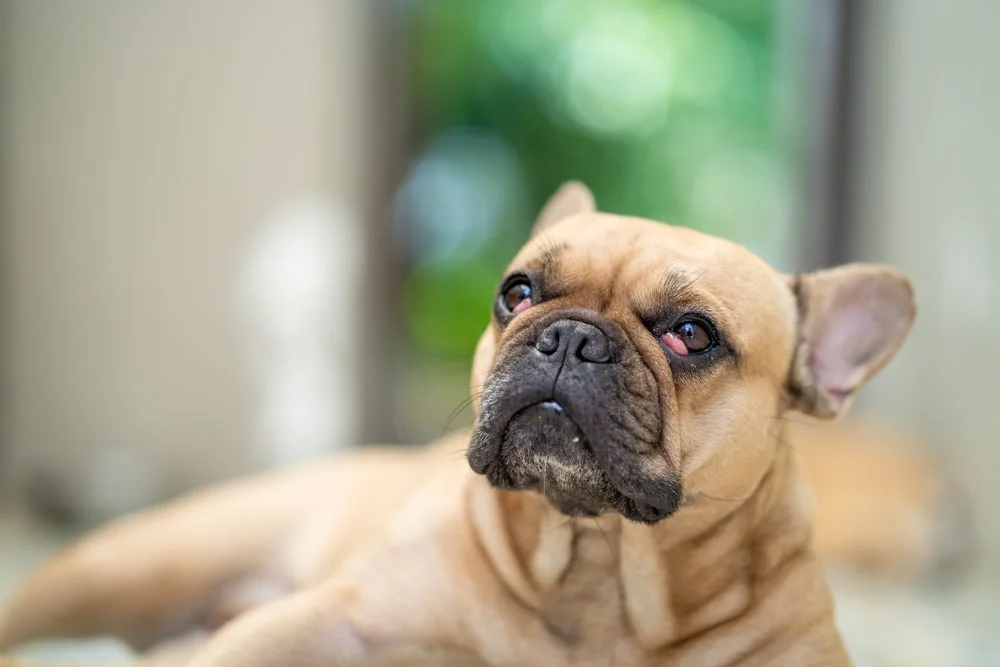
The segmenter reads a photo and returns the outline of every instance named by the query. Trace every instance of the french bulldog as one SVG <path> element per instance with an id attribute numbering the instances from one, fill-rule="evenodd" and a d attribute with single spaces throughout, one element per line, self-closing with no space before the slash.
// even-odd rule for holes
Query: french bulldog
<path id="1" fill-rule="evenodd" d="M 142 652 L 198 631 L 205 637 L 177 655 L 176 663 L 198 667 L 329 667 L 414 651 L 460 652 L 485 665 L 833 667 L 850 664 L 837 629 L 822 566 L 812 547 L 808 493 L 784 434 L 792 411 L 831 420 L 845 413 L 858 389 L 890 360 L 911 327 L 916 312 L 910 282 L 893 268 L 857 264 L 800 275 L 784 275 L 739 245 L 689 229 L 597 211 L 590 191 L 574 181 L 562 187 L 544 207 L 531 238 L 498 283 L 491 321 L 476 349 L 471 382 L 476 414 L 474 429 L 420 450 L 367 449 L 308 466 L 226 484 L 113 523 L 59 554 L 28 581 L 0 614 L 0 649 L 51 636 L 117 635 Z"/>

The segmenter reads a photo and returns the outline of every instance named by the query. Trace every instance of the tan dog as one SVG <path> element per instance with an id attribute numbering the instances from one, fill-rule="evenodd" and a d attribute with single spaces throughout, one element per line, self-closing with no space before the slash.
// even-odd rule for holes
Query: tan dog
<path id="1" fill-rule="evenodd" d="M 532 239 L 515 258 L 498 291 L 492 322 L 477 348 L 472 381 L 478 419 L 472 436 L 455 436 L 420 452 L 370 450 L 309 467 L 224 486 L 114 524 L 64 552 L 27 583 L 0 617 L 0 647 L 48 636 L 117 635 L 142 650 L 196 628 L 221 628 L 185 663 L 195 667 L 324 667 L 419 647 L 465 650 L 494 665 L 633 665 L 762 666 L 847 665 L 820 564 L 810 546 L 810 517 L 792 452 L 781 437 L 789 409 L 831 419 L 845 410 L 856 390 L 891 358 L 912 324 L 914 309 L 909 281 L 892 269 L 857 265 L 793 277 L 781 275 L 741 247 L 694 231 L 596 212 L 589 190 L 569 183 L 545 206 Z"/>
<path id="2" fill-rule="evenodd" d="M 901 582 L 946 582 L 963 573 L 973 561 L 977 542 L 970 502 L 943 464 L 932 455 L 926 446 L 904 430 L 868 421 L 846 420 L 830 425 L 795 416 L 789 418 L 783 438 L 793 448 L 814 497 L 815 514 L 814 547 L 825 563 L 864 571 Z"/>

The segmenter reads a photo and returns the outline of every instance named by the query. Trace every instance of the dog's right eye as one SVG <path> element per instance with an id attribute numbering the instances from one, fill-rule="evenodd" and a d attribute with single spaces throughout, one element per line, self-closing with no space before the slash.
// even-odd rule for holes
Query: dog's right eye
<path id="1" fill-rule="evenodd" d="M 529 308 L 533 305 L 531 285 L 527 278 L 521 277 L 514 277 L 505 284 L 500 296 L 501 307 L 507 312 L 513 314 L 517 314 Z"/>

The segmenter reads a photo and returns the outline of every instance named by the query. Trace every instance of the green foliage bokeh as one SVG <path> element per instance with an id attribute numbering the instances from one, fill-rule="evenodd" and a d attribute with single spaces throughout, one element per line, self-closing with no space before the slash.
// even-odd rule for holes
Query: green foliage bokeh
<path id="1" fill-rule="evenodd" d="M 490 300 L 506 263 L 529 233 L 532 215 L 561 182 L 574 177 L 591 186 L 603 210 L 658 219 L 722 235 L 764 252 L 781 253 L 787 231 L 790 201 L 789 118 L 779 119 L 778 17 L 772 2 L 741 0 L 425 0 L 411 5 L 411 59 L 415 119 L 421 147 L 456 129 L 472 129 L 498 139 L 516 159 L 520 185 L 508 195 L 517 200 L 488 231 L 485 241 L 442 259 L 415 257 L 406 281 L 404 305 L 407 331 L 418 346 L 433 354 L 467 359 L 488 319 Z"/>

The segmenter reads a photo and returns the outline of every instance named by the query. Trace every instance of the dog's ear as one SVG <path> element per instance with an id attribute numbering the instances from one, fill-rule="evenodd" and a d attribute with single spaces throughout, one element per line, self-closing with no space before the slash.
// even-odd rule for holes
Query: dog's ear
<path id="1" fill-rule="evenodd" d="M 916 313 L 912 285 L 904 275 L 891 268 L 873 265 L 852 264 L 798 276 L 790 281 L 797 298 L 799 311 L 798 340 L 789 385 L 793 408 L 826 419 L 836 418 L 844 412 L 855 392 L 890 360 L 910 330 Z"/>
<path id="2" fill-rule="evenodd" d="M 594 196 L 587 186 L 577 181 L 568 181 L 561 186 L 549 199 L 544 206 L 536 222 L 532 232 L 533 236 L 561 220 L 577 214 L 594 212 L 596 208 Z"/>

